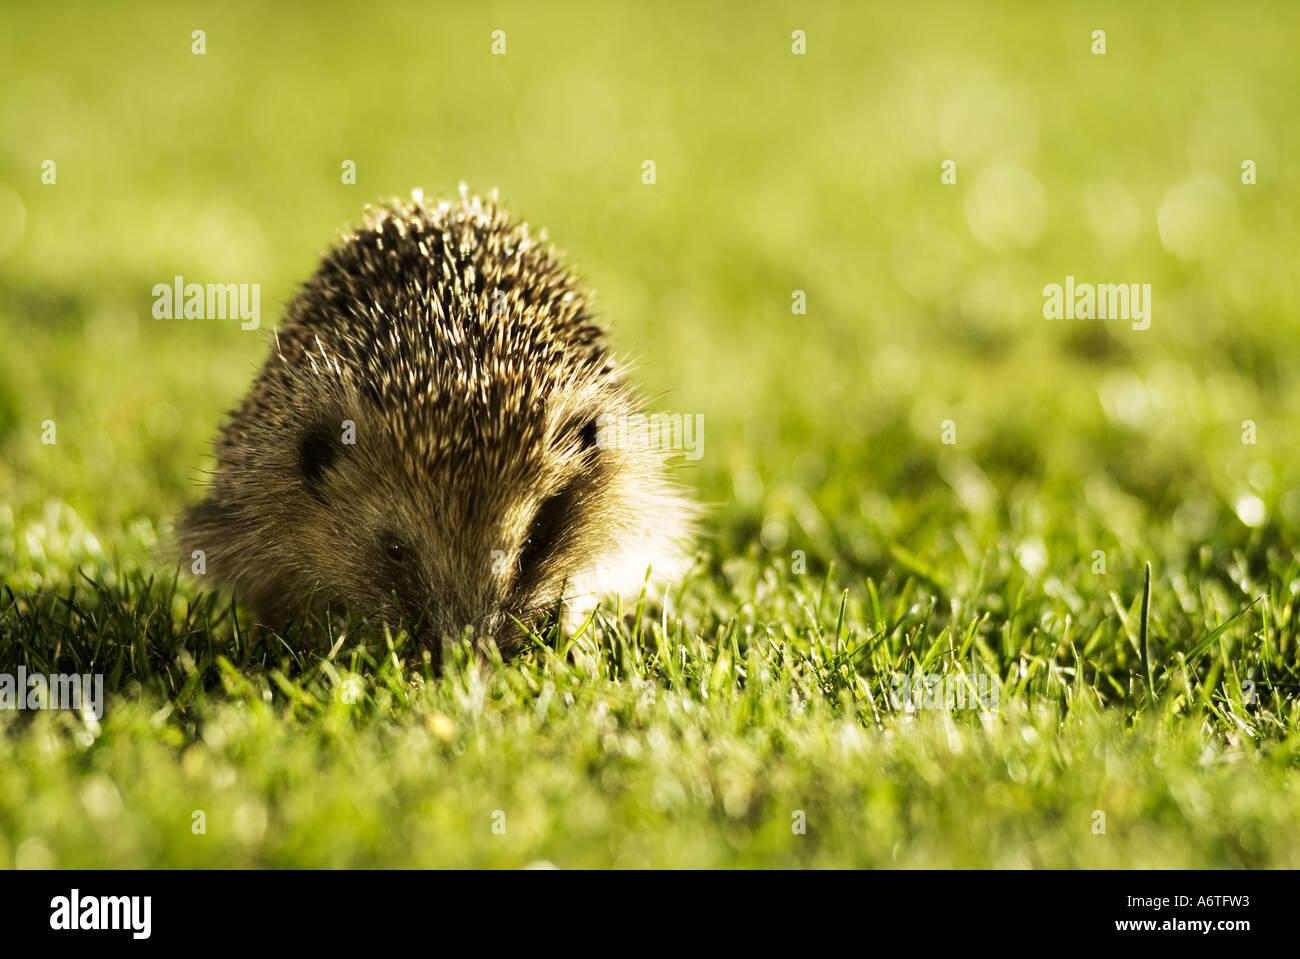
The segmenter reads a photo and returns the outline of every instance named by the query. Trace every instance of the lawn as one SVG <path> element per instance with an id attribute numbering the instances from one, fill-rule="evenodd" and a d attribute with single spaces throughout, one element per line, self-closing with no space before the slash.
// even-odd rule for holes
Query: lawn
<path id="1" fill-rule="evenodd" d="M 1290 4 L 1104 4 L 1047 10 L 1012 4 L 855 4 L 457 5 L 5 5 L 0 29 L 0 671 L 103 673 L 105 713 L 0 709 L 0 866 L 355 866 L 1300 867 L 1300 183 L 1298 9 Z M 589 623 L 507 663 L 459 651 L 435 677 L 405 635 L 355 621 L 314 653 L 297 637 L 259 638 L 237 600 L 183 573 L 166 543 L 176 512 L 199 497 L 217 423 L 248 387 L 282 309 L 334 236 L 375 200 L 412 191 L 451 196 L 463 180 L 547 231 L 586 280 L 653 408 L 703 415 L 703 456 L 678 474 L 705 508 L 694 566 L 664 597 L 606 604 Z M 185 282 L 260 284 L 263 323 L 153 318 L 153 287 Z M 1149 284 L 1148 317 L 1045 318 L 1045 286 Z M 973 708 L 938 695 L 969 683 L 987 697 Z"/>

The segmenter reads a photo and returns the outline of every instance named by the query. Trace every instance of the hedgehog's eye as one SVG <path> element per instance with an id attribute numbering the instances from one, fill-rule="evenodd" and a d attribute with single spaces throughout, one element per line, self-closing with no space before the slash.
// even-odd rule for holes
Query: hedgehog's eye
<path id="1" fill-rule="evenodd" d="M 396 536 L 389 534 L 383 539 L 383 554 L 386 561 L 395 566 L 402 566 L 409 557 L 409 549 Z"/>

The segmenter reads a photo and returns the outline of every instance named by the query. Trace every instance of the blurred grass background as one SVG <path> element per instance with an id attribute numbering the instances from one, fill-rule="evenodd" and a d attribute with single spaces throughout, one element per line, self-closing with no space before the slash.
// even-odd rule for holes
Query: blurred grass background
<path id="1" fill-rule="evenodd" d="M 794 551 L 806 553 L 810 578 L 850 592 L 850 625 L 873 633 L 872 599 L 935 607 L 917 642 L 976 623 L 1002 670 L 1041 639 L 1045 661 L 1065 655 L 1070 628 L 1092 644 L 1098 697 L 1112 697 L 1133 660 L 1113 595 L 1131 602 L 1149 560 L 1156 574 L 1152 619 L 1159 653 L 1169 659 L 1263 594 L 1268 612 L 1240 620 L 1237 652 L 1294 672 L 1300 487 L 1296 457 L 1300 321 L 1295 39 L 1300 13 L 1293 4 L 911 5 L 895 10 L 851 4 L 654 5 L 196 4 L 5 6 L 0 23 L 0 574 L 14 591 L 41 595 L 76 583 L 78 569 L 115 584 L 123 567 L 171 577 L 152 551 L 178 507 L 195 498 L 217 420 L 242 394 L 267 351 L 266 335 L 218 321 L 153 320 L 151 287 L 182 273 L 188 282 L 259 283 L 267 329 L 335 234 L 381 196 L 499 189 L 506 207 L 548 231 L 596 291 L 616 349 L 640 359 L 640 382 L 661 408 L 705 414 L 705 457 L 684 476 L 712 506 L 697 589 L 680 609 L 697 636 L 738 617 L 803 629 Z M 1152 284 L 1152 328 L 1136 333 L 1123 321 L 1044 321 L 1042 288 L 1071 274 L 1080 282 Z M 1244 724 L 1282 750 L 1276 789 L 1295 789 L 1295 688 L 1281 692 L 1271 719 L 1239 722 L 1207 705 L 1231 659 L 1225 647 L 1216 674 L 1192 676 L 1207 723 L 1224 737 Z M 1277 848 L 1198 845 L 1181 834 L 1154 834 L 1154 853 L 1220 862 L 1300 861 L 1296 816 L 1275 808 Z M 942 824 L 926 833 L 899 820 L 893 861 L 941 864 Z M 723 829 L 702 833 L 690 863 L 749 861 Z M 1054 846 L 1037 858 L 1023 837 L 1005 862 L 1108 861 Z M 887 862 L 884 852 L 828 844 L 807 861 Z M 12 848 L 35 827 L 14 793 L 9 822 Z M 311 851 L 291 846 L 233 861 L 312 861 Z M 1001 861 L 983 845 L 953 857 L 964 864 Z M 1193 723 L 1171 738 L 1177 750 L 1199 751 Z M 130 755 L 154 748 L 123 731 L 117 740 Z M 807 55 L 791 55 L 791 31 L 806 31 Z M 492 30 L 506 31 L 507 54 L 491 56 Z M 9 745 L 33 769 L 40 763 L 19 738 Z M 1257 163 L 1258 184 L 1241 183 L 1242 161 Z M 191 53 L 191 31 L 205 30 L 206 55 Z M 807 315 L 791 314 L 794 290 L 807 293 Z M 40 183 L 44 161 L 57 163 L 57 185 Z M 956 162 L 956 185 L 939 182 L 943 161 Z M 1096 29 L 1106 30 L 1107 54 L 1089 52 Z M 40 443 L 45 419 L 57 423 L 57 444 Z M 340 182 L 345 160 L 356 161 L 356 185 Z M 643 161 L 656 163 L 656 184 L 641 183 Z M 1256 423 L 1257 443 L 1242 443 L 1243 420 Z M 956 424 L 956 445 L 940 442 L 946 420 Z"/>

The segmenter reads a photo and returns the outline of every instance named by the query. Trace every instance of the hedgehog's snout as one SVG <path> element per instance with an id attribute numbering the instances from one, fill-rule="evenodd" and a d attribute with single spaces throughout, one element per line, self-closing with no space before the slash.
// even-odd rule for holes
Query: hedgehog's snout
<path id="1" fill-rule="evenodd" d="M 519 629 L 498 599 L 491 596 L 469 598 L 432 587 L 422 591 L 420 600 L 408 599 L 400 603 L 399 611 L 412 637 L 419 647 L 430 650 L 436 662 L 445 646 L 469 639 L 475 648 L 482 649 L 493 641 L 503 653 L 508 653 L 517 645 Z"/>

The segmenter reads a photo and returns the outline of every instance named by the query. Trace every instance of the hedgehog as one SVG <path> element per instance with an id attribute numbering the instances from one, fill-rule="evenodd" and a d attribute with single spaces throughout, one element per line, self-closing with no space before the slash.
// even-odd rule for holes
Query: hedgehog
<path id="1" fill-rule="evenodd" d="M 264 626 L 280 630 L 296 617 L 355 609 L 408 628 L 437 659 L 444 643 L 471 636 L 474 647 L 512 655 L 559 614 L 571 623 L 607 595 L 637 596 L 648 581 L 661 583 L 684 568 L 694 509 L 672 474 L 672 451 L 612 426 L 637 422 L 644 405 L 629 383 L 627 366 L 612 356 L 585 291 L 545 235 L 501 210 L 496 192 L 480 198 L 461 185 L 459 202 L 426 203 L 421 192 L 365 209 L 363 225 L 343 235 L 291 300 L 269 355 L 241 406 L 227 414 L 214 441 L 216 463 L 205 498 L 177 521 L 178 543 L 186 559 L 202 554 L 207 574 L 236 593 Z"/>

